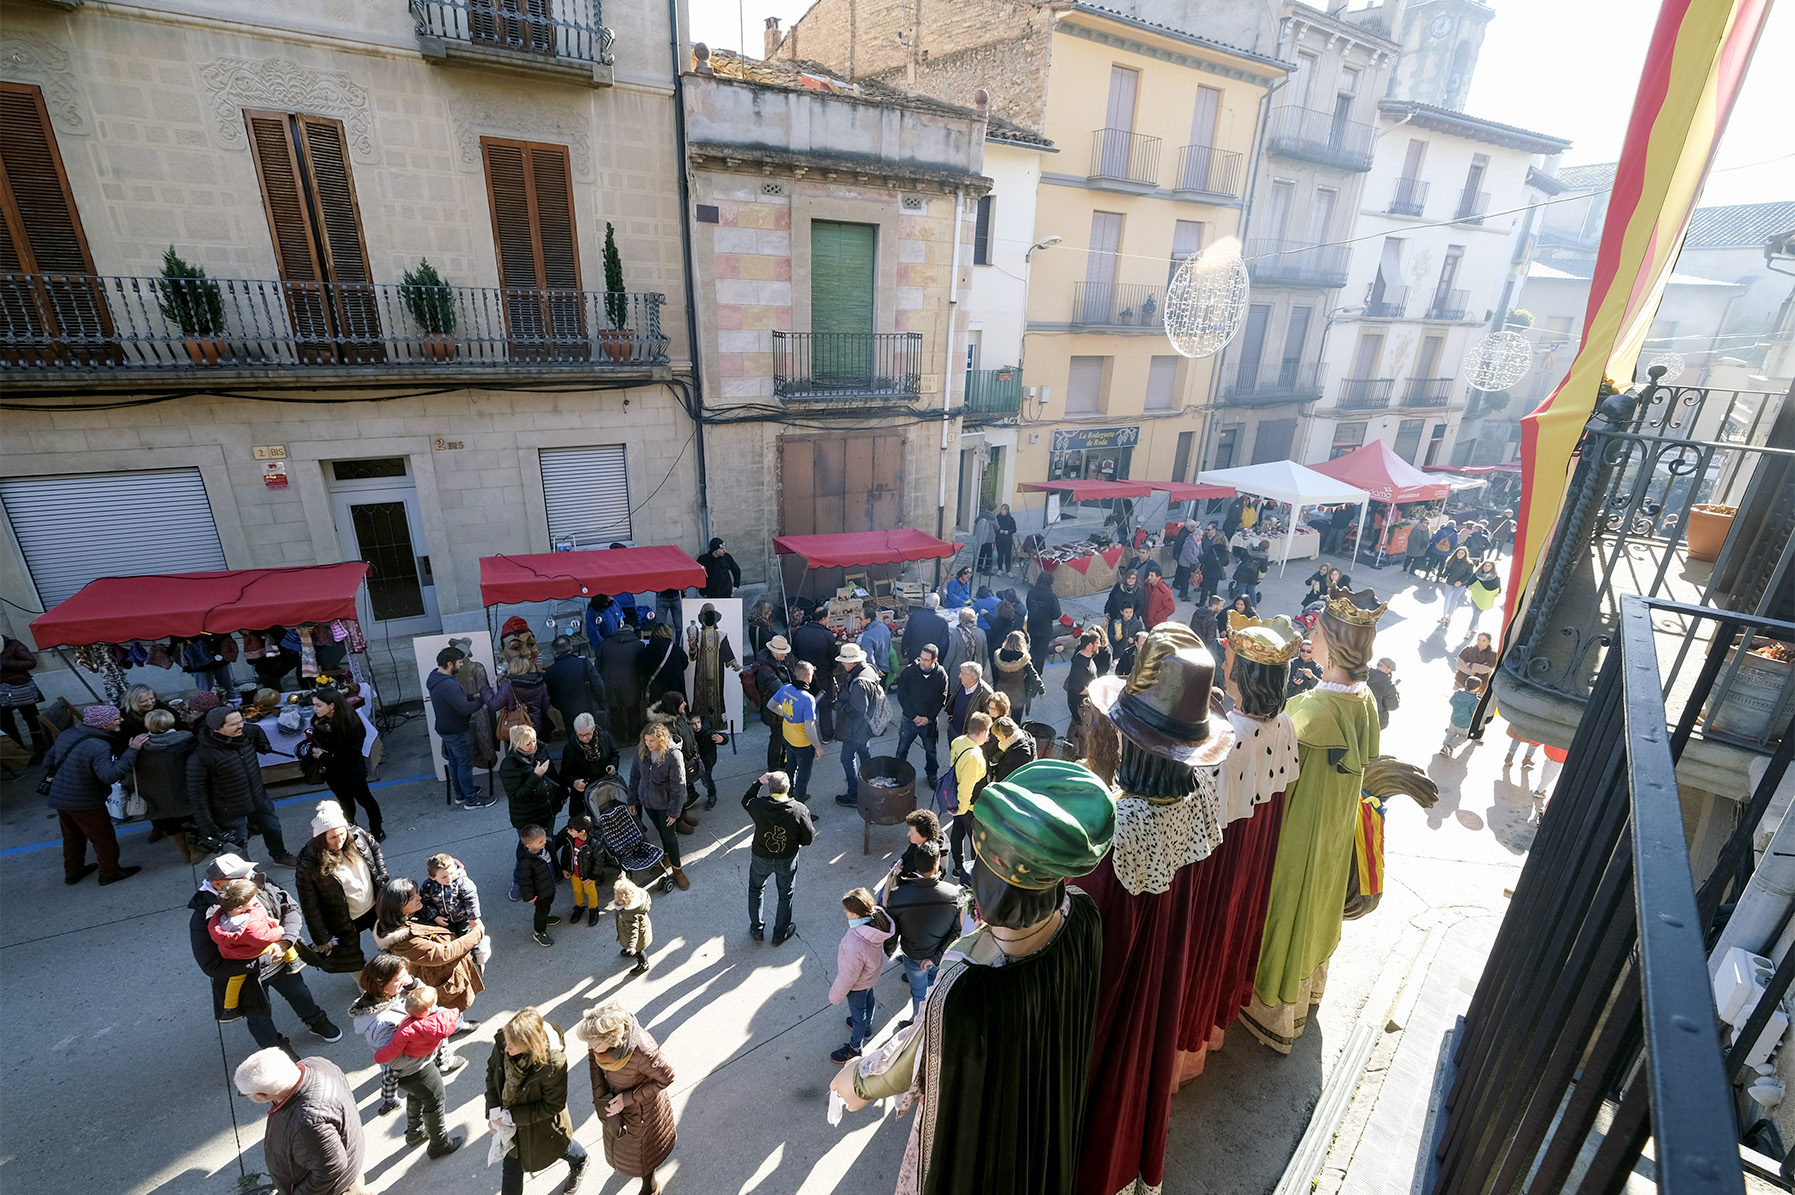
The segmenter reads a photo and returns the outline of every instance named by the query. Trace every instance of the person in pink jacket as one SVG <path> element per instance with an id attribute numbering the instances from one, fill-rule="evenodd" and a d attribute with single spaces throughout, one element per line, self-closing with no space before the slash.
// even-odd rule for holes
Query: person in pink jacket
<path id="1" fill-rule="evenodd" d="M 883 943 L 895 933 L 895 924 L 866 888 L 857 888 L 844 895 L 842 903 L 849 927 L 838 949 L 837 974 L 830 991 L 831 1004 L 840 1004 L 845 999 L 848 1005 L 849 1041 L 830 1055 L 833 1062 L 840 1064 L 859 1057 L 871 1033 L 875 999 L 874 987 L 885 962 Z"/>

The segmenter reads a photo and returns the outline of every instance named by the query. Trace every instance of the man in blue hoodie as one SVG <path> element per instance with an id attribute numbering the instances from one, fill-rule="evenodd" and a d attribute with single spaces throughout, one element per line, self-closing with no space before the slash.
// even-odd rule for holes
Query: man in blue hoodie
<path id="1" fill-rule="evenodd" d="M 477 696 L 469 696 L 455 676 L 466 663 L 466 653 L 452 646 L 441 650 L 437 657 L 437 668 L 428 676 L 426 688 L 433 713 L 434 727 L 441 740 L 456 793 L 456 802 L 466 809 L 486 808 L 496 801 L 496 794 L 483 793 L 475 786 L 468 724 L 472 715 L 494 698 L 490 686 Z"/>

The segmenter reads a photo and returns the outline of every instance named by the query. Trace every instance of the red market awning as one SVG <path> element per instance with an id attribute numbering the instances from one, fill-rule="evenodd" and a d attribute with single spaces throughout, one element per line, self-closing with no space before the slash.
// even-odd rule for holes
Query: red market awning
<path id="1" fill-rule="evenodd" d="M 774 543 L 776 553 L 801 557 L 810 569 L 833 567 L 857 567 L 951 557 L 964 545 L 938 539 L 919 530 L 900 528 L 895 530 L 776 537 Z"/>
<path id="2" fill-rule="evenodd" d="M 1093 480 L 1067 480 L 1020 483 L 1016 488 L 1023 491 L 1042 492 L 1058 492 L 1074 501 L 1101 500 L 1123 498 L 1136 498 L 1149 496 L 1155 487 L 1145 482 Z"/>
<path id="3" fill-rule="evenodd" d="M 480 559 L 481 594 L 483 606 L 563 599 L 594 594 L 638 593 L 703 586 L 706 578 L 702 566 L 682 549 L 667 544 L 635 547 L 488 557 Z"/>
<path id="4" fill-rule="evenodd" d="M 1224 485 L 1196 483 L 1147 482 L 1152 490 L 1166 493 L 1171 501 L 1201 500 L 1233 497 L 1237 492 L 1233 487 Z"/>
<path id="5" fill-rule="evenodd" d="M 1508 462 L 1484 466 L 1424 466 L 1423 471 L 1429 473 L 1449 473 L 1478 476 L 1500 473 L 1520 474 L 1523 468 L 1519 462 Z"/>
<path id="6" fill-rule="evenodd" d="M 38 647 L 75 646 L 215 634 L 357 617 L 356 594 L 370 568 L 364 561 L 304 567 L 235 570 L 144 576 L 98 578 L 29 624 Z"/>
<path id="7" fill-rule="evenodd" d="M 1365 490 L 1372 499 L 1385 502 L 1433 501 L 1446 498 L 1451 490 L 1447 484 L 1435 480 L 1400 457 L 1383 440 L 1374 440 L 1335 459 L 1311 466 L 1315 471 Z"/>

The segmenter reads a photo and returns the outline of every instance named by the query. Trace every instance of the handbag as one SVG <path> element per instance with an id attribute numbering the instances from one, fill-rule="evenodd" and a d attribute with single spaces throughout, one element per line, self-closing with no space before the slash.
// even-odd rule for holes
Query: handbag
<path id="1" fill-rule="evenodd" d="M 36 788 L 38 795 L 47 797 L 51 793 L 55 772 L 47 768 Z"/>
<path id="2" fill-rule="evenodd" d="M 107 810 L 111 818 L 116 821 L 126 820 L 127 814 L 127 795 L 122 783 L 115 782 L 111 786 L 105 802 Z"/>
<path id="3" fill-rule="evenodd" d="M 528 726 L 533 728 L 533 722 L 528 711 L 518 699 L 514 696 L 510 704 L 499 713 L 497 720 L 497 738 L 499 743 L 509 747 L 512 728 L 520 726 Z"/>

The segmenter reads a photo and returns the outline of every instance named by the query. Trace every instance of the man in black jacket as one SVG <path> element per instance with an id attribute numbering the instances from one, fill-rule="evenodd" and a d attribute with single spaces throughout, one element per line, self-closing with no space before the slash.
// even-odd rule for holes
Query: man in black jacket
<path id="1" fill-rule="evenodd" d="M 275 1026 L 268 988 L 280 993 L 314 1035 L 329 1043 L 340 1039 L 341 1033 L 310 993 L 302 973 L 288 970 L 286 962 L 278 955 L 272 960 L 265 954 L 249 960 L 224 959 L 210 934 L 207 920 L 218 903 L 217 889 L 233 879 L 248 878 L 258 884 L 258 899 L 269 914 L 282 928 L 285 942 L 308 955 L 302 939 L 304 925 L 300 910 L 292 896 L 253 869 L 253 864 L 238 855 L 226 853 L 215 857 L 207 867 L 207 877 L 190 901 L 190 944 L 197 965 L 212 981 L 215 1018 L 221 1023 L 243 1019 L 260 1049 L 279 1047 L 296 1059 L 297 1054 L 288 1038 Z"/>
<path id="2" fill-rule="evenodd" d="M 834 660 L 840 665 L 838 698 L 835 706 L 834 737 L 842 746 L 842 764 L 847 791 L 836 798 L 836 804 L 852 808 L 857 806 L 858 781 L 862 769 L 871 762 L 869 744 L 873 734 L 871 722 L 874 709 L 884 698 L 883 691 L 861 648 L 855 643 L 845 643 Z"/>
<path id="3" fill-rule="evenodd" d="M 927 786 L 932 793 L 938 777 L 939 718 L 945 706 L 948 684 L 945 668 L 939 667 L 936 645 L 931 643 L 923 645 L 912 663 L 900 673 L 895 686 L 902 716 L 895 756 L 906 761 L 911 746 L 919 737 L 924 745 Z"/>
<path id="4" fill-rule="evenodd" d="M 543 673 L 551 704 L 560 715 L 565 736 L 572 738 L 574 720 L 582 713 L 590 713 L 596 717 L 606 713 L 608 705 L 604 683 L 593 663 L 575 651 L 570 637 L 557 635 L 552 644 L 554 661 Z"/>
<path id="5" fill-rule="evenodd" d="M 904 658 L 915 660 L 925 645 L 934 644 L 938 649 L 948 643 L 949 625 L 944 617 L 938 613 L 939 595 L 929 594 L 925 599 L 924 609 L 912 611 L 908 616 L 900 647 Z"/>
<path id="6" fill-rule="evenodd" d="M 778 898 L 772 945 L 780 945 L 796 932 L 792 921 L 793 890 L 799 851 L 814 841 L 814 822 L 806 805 L 791 798 L 791 779 L 781 770 L 764 773 L 747 790 L 741 802 L 754 823 L 748 889 L 749 932 L 755 941 L 763 941 L 762 897 L 768 878 L 776 879 Z M 761 796 L 763 786 L 768 794 Z"/>
<path id="7" fill-rule="evenodd" d="M 726 551 L 724 541 L 720 538 L 712 538 L 706 553 L 699 560 L 706 573 L 706 581 L 702 591 L 703 597 L 716 598 L 730 598 L 735 588 L 741 584 L 741 571 L 731 555 Z"/>
<path id="8" fill-rule="evenodd" d="M 193 813 L 204 839 L 226 839 L 246 852 L 252 822 L 259 828 L 273 863 L 292 868 L 297 861 L 285 846 L 281 823 L 264 786 L 258 755 L 272 753 L 272 747 L 261 727 L 246 723 L 239 710 L 222 707 L 209 711 L 195 749 L 187 763 L 188 794 Z"/>
<path id="9" fill-rule="evenodd" d="M 882 904 L 895 923 L 905 975 L 912 995 L 912 1019 L 920 1014 L 946 950 L 961 933 L 960 887 L 939 877 L 940 855 L 933 843 L 926 843 L 909 845 L 904 854 L 897 880 Z"/>
<path id="10" fill-rule="evenodd" d="M 638 632 L 633 607 L 626 611 L 624 624 L 603 639 L 598 649 L 599 665 L 606 689 L 607 707 L 613 738 L 623 752 L 632 751 L 638 743 L 644 724 L 641 683 L 636 666 L 645 647 Z"/>
<path id="11" fill-rule="evenodd" d="M 791 645 L 783 635 L 774 635 L 753 659 L 747 668 L 759 697 L 759 718 L 769 731 L 767 751 L 767 772 L 786 768 L 782 720 L 778 712 L 769 708 L 775 694 L 793 679 L 792 670 Z"/>
<path id="12" fill-rule="evenodd" d="M 1368 674 L 1366 683 L 1374 698 L 1380 730 L 1387 729 L 1391 712 L 1400 707 L 1399 681 L 1393 676 L 1396 666 L 1395 661 L 1387 656 L 1377 660 L 1375 666 Z"/>
<path id="13" fill-rule="evenodd" d="M 1314 650 L 1310 641 L 1305 639 L 1300 648 L 1299 657 L 1290 661 L 1287 688 L 1287 699 L 1314 690 L 1320 682 L 1322 674 L 1321 666 L 1314 658 Z"/>

